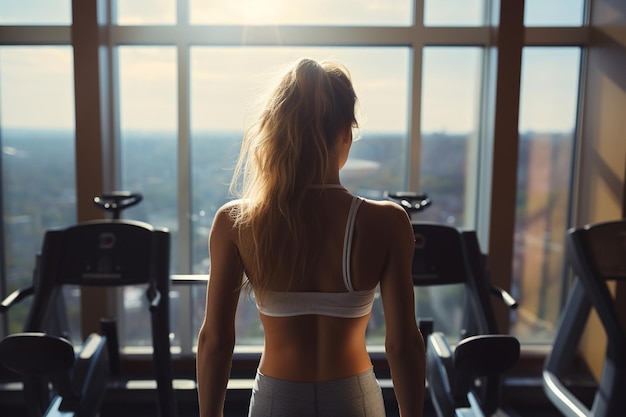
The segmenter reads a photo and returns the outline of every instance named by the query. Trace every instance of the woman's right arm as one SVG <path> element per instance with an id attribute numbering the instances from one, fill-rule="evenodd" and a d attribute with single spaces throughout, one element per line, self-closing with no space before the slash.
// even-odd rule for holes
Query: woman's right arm
<path id="1" fill-rule="evenodd" d="M 408 215 L 401 207 L 395 206 L 390 211 L 389 222 L 391 234 L 386 267 L 380 285 L 386 328 L 385 348 L 401 417 L 423 417 L 425 383 L 425 352 L 424 341 L 416 322 L 411 268 L 415 244 L 413 232 Z"/>
<path id="2" fill-rule="evenodd" d="M 227 384 L 230 374 L 232 356 L 235 342 L 235 316 L 243 274 L 243 267 L 234 238 L 233 224 L 227 210 L 221 208 L 216 215 L 212 227 L 209 240 L 209 248 L 211 263 L 207 292 L 205 317 L 198 336 L 198 343 L 196 364 L 197 368 L 197 385 L 200 417 L 222 417 Z"/>

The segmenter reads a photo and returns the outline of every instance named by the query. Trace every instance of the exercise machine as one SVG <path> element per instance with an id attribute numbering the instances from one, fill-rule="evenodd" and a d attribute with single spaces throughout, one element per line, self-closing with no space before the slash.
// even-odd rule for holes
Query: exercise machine
<path id="1" fill-rule="evenodd" d="M 486 257 L 482 252 L 475 232 L 437 223 L 416 221 L 413 216 L 431 206 L 432 202 L 428 195 L 411 192 L 386 193 L 387 199 L 394 201 L 404 208 L 411 218 L 415 239 L 415 247 L 412 270 L 414 287 L 462 286 L 464 290 L 462 300 L 463 319 L 459 331 L 458 340 L 450 341 L 444 332 L 439 329 L 442 323 L 427 317 L 419 317 L 419 325 L 426 341 L 428 387 L 434 409 L 439 417 L 490 416 L 499 409 L 500 375 L 511 368 L 519 360 L 520 342 L 512 336 L 499 334 L 490 296 L 494 296 L 510 309 L 518 307 L 515 299 L 507 292 L 491 283 L 487 272 Z"/>
<path id="2" fill-rule="evenodd" d="M 389 192 L 385 193 L 385 197 L 389 200 L 394 201 L 406 210 L 410 217 L 415 213 L 419 213 L 429 207 L 432 203 L 431 198 L 427 194 L 423 194 L 407 191 L 400 191 L 396 192 Z"/>
<path id="3" fill-rule="evenodd" d="M 494 295 L 510 308 L 516 308 L 516 302 L 507 292 L 490 283 L 486 269 L 485 255 L 481 252 L 475 231 L 461 230 L 451 226 L 427 222 L 413 222 L 416 243 L 413 261 L 413 284 L 417 287 L 448 286 L 460 283 L 464 289 L 463 321 L 457 341 L 450 341 L 443 332 L 437 330 L 437 322 L 420 317 L 420 327 L 426 340 L 428 390 L 438 417 L 491 416 L 499 409 L 500 375 L 511 368 L 518 361 L 520 350 L 519 340 L 509 335 L 499 334 L 490 296 Z"/>
<path id="4" fill-rule="evenodd" d="M 544 364 L 543 377 L 544 391 L 552 403 L 567 417 L 609 417 L 626 415 L 626 396 L 623 391 L 626 384 L 626 323 L 624 314 L 619 315 L 616 307 L 617 297 L 612 297 L 608 283 L 621 281 L 618 285 L 625 285 L 626 277 L 626 220 L 620 220 L 594 224 L 579 228 L 571 228 L 566 235 L 566 259 L 572 270 L 574 278 L 567 301 L 558 322 L 551 351 Z M 577 354 L 582 334 L 592 309 L 596 311 L 607 337 L 606 353 L 601 377 L 591 401 L 585 401 L 568 387 L 567 372 Z"/>
<path id="5" fill-rule="evenodd" d="M 171 365 L 169 306 L 169 259 L 170 237 L 166 229 L 156 228 L 144 222 L 120 219 L 120 211 L 141 201 L 141 195 L 125 192 L 115 192 L 94 198 L 94 203 L 106 211 L 113 218 L 86 222 L 63 229 L 49 230 L 45 233 L 41 252 L 37 257 L 32 286 L 12 293 L 2 304 L 3 311 L 32 294 L 33 299 L 22 333 L 10 335 L 0 341 L 0 361 L 22 377 L 27 408 L 30 417 L 53 416 L 80 417 L 97 415 L 107 386 L 124 384 L 128 379 L 121 370 L 116 322 L 113 318 L 102 319 L 102 333 L 90 335 L 79 350 L 69 342 L 67 327 L 59 316 L 64 286 L 101 287 L 146 286 L 147 303 L 150 314 L 156 392 L 157 414 L 163 417 L 176 417 Z"/>
<path id="6" fill-rule="evenodd" d="M 48 335 L 42 332 L 25 332 L 7 336 L 0 343 L 0 356 L 2 362 L 6 367 L 22 376 L 28 416 L 64 417 L 96 417 L 103 399 L 109 375 L 109 363 L 106 337 L 96 334 L 91 334 L 77 355 L 73 346 L 66 338 Z M 53 391 L 49 393 L 48 382 L 52 383 Z"/>

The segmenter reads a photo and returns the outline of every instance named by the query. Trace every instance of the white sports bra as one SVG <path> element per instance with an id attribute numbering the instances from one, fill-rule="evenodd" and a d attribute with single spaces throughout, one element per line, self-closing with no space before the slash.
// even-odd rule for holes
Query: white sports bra
<path id="1" fill-rule="evenodd" d="M 268 291 L 262 306 L 257 303 L 258 310 L 264 315 L 274 317 L 287 317 L 305 315 L 321 315 L 344 318 L 356 318 L 366 316 L 372 309 L 376 288 L 363 291 L 355 291 L 351 282 L 350 259 L 353 232 L 357 211 L 363 200 L 355 196 L 352 201 L 348 216 L 344 238 L 342 263 L 343 267 L 343 279 L 347 292 L 288 292 Z M 326 185 L 322 188 L 336 188 L 343 187 Z"/>

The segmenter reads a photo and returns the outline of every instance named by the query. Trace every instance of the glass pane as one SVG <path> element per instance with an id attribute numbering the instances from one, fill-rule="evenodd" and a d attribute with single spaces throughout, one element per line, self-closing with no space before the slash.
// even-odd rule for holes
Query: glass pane
<path id="1" fill-rule="evenodd" d="M 485 25 L 486 9 L 485 0 L 424 0 L 424 26 L 480 26 Z"/>
<path id="2" fill-rule="evenodd" d="M 71 8 L 71 0 L 0 0 L 0 24 L 15 25 L 68 25 L 72 23 Z"/>
<path id="3" fill-rule="evenodd" d="M 582 26 L 584 22 L 585 10 L 585 0 L 525 0 L 524 6 L 525 10 L 524 21 L 526 26 Z"/>
<path id="4" fill-rule="evenodd" d="M 580 63 L 580 49 L 571 47 L 528 47 L 523 50 L 519 131 L 520 140 L 518 172 L 516 222 L 514 240 L 513 292 L 520 305 L 512 318 L 512 333 L 522 340 L 543 342 L 551 340 L 561 307 L 559 301 L 563 282 L 564 240 L 568 225 L 575 124 L 576 118 Z"/>
<path id="5" fill-rule="evenodd" d="M 475 152 L 478 134 L 481 85 L 481 63 L 483 49 L 475 47 L 425 47 L 423 53 L 422 102 L 421 125 L 421 154 L 419 191 L 429 195 L 433 201 L 432 205 L 418 216 L 420 220 L 432 221 L 461 227 L 474 227 L 471 214 L 475 188 Z"/>
<path id="6" fill-rule="evenodd" d="M 425 210 L 416 215 L 417 220 L 447 224 L 458 227 L 474 227 L 471 207 L 475 204 L 473 195 L 476 188 L 476 156 L 480 102 L 482 49 L 475 47 L 426 47 L 423 51 L 421 119 L 421 133 L 419 191 L 428 194 L 434 203 Z M 422 318 L 432 318 L 436 330 L 444 332 L 451 340 L 458 341 L 462 325 L 465 292 L 462 286 L 453 285 L 433 288 L 426 287 L 416 288 L 417 315 Z"/>
<path id="7" fill-rule="evenodd" d="M 143 194 L 143 200 L 137 205 L 123 212 L 122 217 L 144 221 L 157 227 L 167 227 L 171 232 L 172 250 L 175 254 L 178 225 L 177 191 L 177 88 L 176 51 L 174 47 L 138 47 L 118 47 L 119 69 L 119 114 L 120 118 L 122 189 Z M 140 304 L 145 292 L 144 288 L 125 289 L 123 300 L 125 315 L 123 322 L 124 329 L 119 333 L 122 345 L 144 345 L 150 343 L 150 332 L 149 317 Z M 172 270 L 176 270 L 176 256 L 170 256 Z"/>
<path id="8" fill-rule="evenodd" d="M 408 26 L 412 24 L 413 10 L 413 0 L 374 0 L 366 2 L 355 0 L 334 1 L 330 0 L 309 1 L 297 0 L 235 0 L 231 1 L 209 0 L 190 0 L 190 23 L 195 24 L 212 24 L 225 25 L 229 24 L 244 25 L 352 25 L 375 26 Z"/>
<path id="9" fill-rule="evenodd" d="M 120 25 L 145 25 L 156 24 L 167 25 L 176 23 L 176 0 L 116 0 L 114 21 Z"/>
<path id="10" fill-rule="evenodd" d="M 228 198 L 228 187 L 239 150 L 244 129 L 252 111 L 257 111 L 251 105 L 262 87 L 267 84 L 268 76 L 275 76 L 279 70 L 299 57 L 308 56 L 319 60 L 332 59 L 345 64 L 350 71 L 360 101 L 361 115 L 362 139 L 353 144 L 349 160 L 341 173 L 343 183 L 353 192 L 372 198 L 382 198 L 386 190 L 406 189 L 405 174 L 407 169 L 409 68 L 410 50 L 403 47 L 379 48 L 374 47 L 352 48 L 236 48 L 192 47 L 190 55 L 192 191 L 193 273 L 208 274 L 209 264 L 207 249 L 208 234 L 215 212 Z M 238 326 L 238 344 L 260 344 L 258 315 L 254 302 L 240 302 Z M 201 315 L 204 310 L 204 294 L 194 294 L 195 312 Z M 382 309 L 379 302 L 376 309 Z"/>
<path id="11" fill-rule="evenodd" d="M 150 312 L 149 309 L 145 286 L 136 286 L 134 287 L 124 287 L 121 292 L 123 297 L 123 319 L 117 321 L 121 347 L 122 346 L 126 348 L 130 346 L 135 347 L 145 347 L 152 348 Z"/>
<path id="12" fill-rule="evenodd" d="M 2 189 L 3 197 L 4 257 L 6 264 L 6 280 L 8 292 L 31 285 L 36 252 L 40 251 L 44 233 L 49 228 L 66 227 L 76 223 L 76 201 L 74 151 L 75 126 L 74 117 L 73 57 L 71 47 L 0 47 L 0 139 L 2 147 Z M 28 305 L 19 303 L 18 307 L 9 311 L 10 332 L 21 331 Z M 68 318 L 75 322 L 79 319 L 77 313 Z"/>

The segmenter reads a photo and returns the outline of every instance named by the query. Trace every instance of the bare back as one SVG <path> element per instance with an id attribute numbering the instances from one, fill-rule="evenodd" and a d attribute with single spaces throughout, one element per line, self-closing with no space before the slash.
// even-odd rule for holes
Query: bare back
<path id="1" fill-rule="evenodd" d="M 370 369 L 372 365 L 365 346 L 365 333 L 370 314 L 355 318 L 343 318 L 312 314 L 287 317 L 271 317 L 260 313 L 265 332 L 265 347 L 259 370 L 266 375 L 291 381 L 310 382 L 332 380 L 354 375 Z M 343 247 L 347 220 L 353 196 L 344 190 L 336 189 L 328 190 L 309 190 L 303 215 L 307 220 L 310 250 L 307 256 L 307 266 L 304 277 L 294 277 L 291 292 L 346 292 L 342 277 Z M 391 203 L 365 200 L 361 205 L 356 215 L 350 260 L 352 286 L 358 291 L 370 290 L 376 287 L 382 279 L 389 264 L 389 255 L 397 244 L 397 231 L 406 228 L 408 220 L 402 209 Z M 253 257 L 247 237 L 243 234 L 237 244 L 244 266 L 250 263 Z M 276 253 L 276 260 L 280 262 L 280 254 Z"/>

